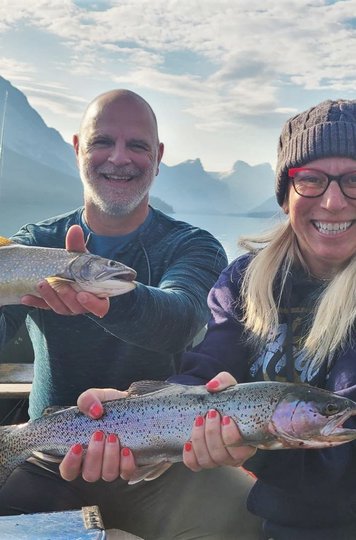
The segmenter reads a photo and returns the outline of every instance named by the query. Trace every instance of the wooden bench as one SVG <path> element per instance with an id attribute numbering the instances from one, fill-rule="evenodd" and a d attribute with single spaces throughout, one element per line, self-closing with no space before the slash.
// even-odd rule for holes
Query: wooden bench
<path id="1" fill-rule="evenodd" d="M 33 364 L 21 363 L 2 363 L 0 366 L 0 399 L 22 399 L 28 397 L 31 389 L 33 377 Z"/>

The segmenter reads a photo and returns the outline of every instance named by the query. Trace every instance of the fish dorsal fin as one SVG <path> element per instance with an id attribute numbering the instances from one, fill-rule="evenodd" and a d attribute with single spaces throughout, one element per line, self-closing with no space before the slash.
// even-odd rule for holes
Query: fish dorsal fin
<path id="1" fill-rule="evenodd" d="M 6 246 L 13 245 L 14 243 L 13 241 L 5 237 L 1 236 L 0 237 L 0 247 L 4 247 Z"/>
<path id="2" fill-rule="evenodd" d="M 137 381 L 132 383 L 128 390 L 128 397 L 140 396 L 151 393 L 164 390 L 176 385 L 164 381 L 146 380 L 141 381 Z"/>
<path id="3" fill-rule="evenodd" d="M 42 412 L 42 416 L 45 416 L 65 410 L 74 407 L 70 405 L 66 406 L 50 406 L 45 408 Z"/>

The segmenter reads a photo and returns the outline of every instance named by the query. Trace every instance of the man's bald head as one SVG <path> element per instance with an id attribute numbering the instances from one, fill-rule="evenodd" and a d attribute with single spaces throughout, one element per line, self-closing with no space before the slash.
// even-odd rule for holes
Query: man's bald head
<path id="1" fill-rule="evenodd" d="M 85 111 L 80 126 L 79 135 L 81 134 L 86 126 L 87 122 L 98 116 L 105 107 L 109 105 L 115 105 L 115 103 L 131 102 L 135 102 L 140 106 L 144 107 L 148 111 L 152 118 L 157 139 L 159 141 L 157 120 L 154 111 L 147 101 L 138 94 L 127 89 L 115 89 L 99 95 L 90 102 Z"/>

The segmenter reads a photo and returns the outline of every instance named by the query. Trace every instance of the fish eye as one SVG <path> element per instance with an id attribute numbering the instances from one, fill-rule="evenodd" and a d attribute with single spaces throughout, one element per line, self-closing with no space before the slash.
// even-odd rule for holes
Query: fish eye
<path id="1" fill-rule="evenodd" d="M 108 263 L 109 268 L 110 267 L 114 267 L 116 266 L 116 262 L 112 260 L 111 259 Z"/>
<path id="2" fill-rule="evenodd" d="M 337 404 L 330 402 L 331 403 L 327 403 L 324 408 L 324 412 L 326 416 L 330 416 L 335 414 L 339 412 L 339 407 Z"/>

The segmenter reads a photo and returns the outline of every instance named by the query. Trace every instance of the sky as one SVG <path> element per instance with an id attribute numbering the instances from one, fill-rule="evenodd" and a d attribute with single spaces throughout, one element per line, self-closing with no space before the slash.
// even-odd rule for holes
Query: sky
<path id="1" fill-rule="evenodd" d="M 183 161 L 199 158 L 207 171 L 229 172 L 238 159 L 253 165 L 268 162 L 275 166 L 278 137 L 283 124 L 289 117 L 326 99 L 356 99 L 356 0 L 82 0 L 0 0 L 0 75 L 22 91 L 49 127 L 57 129 L 66 141 L 71 142 L 72 136 L 77 130 L 86 105 L 99 94 L 114 88 L 128 88 L 138 93 L 150 103 L 157 115 L 160 139 L 165 143 L 164 164 L 174 165 Z"/>

